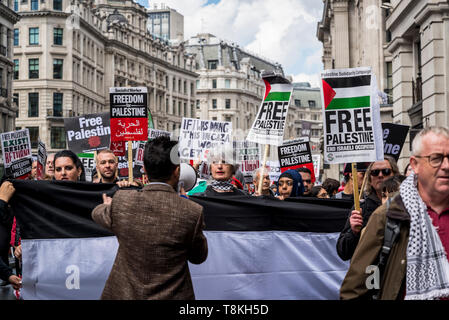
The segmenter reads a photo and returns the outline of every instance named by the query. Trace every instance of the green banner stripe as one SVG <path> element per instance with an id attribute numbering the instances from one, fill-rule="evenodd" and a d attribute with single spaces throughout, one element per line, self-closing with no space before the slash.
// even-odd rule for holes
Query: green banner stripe
<path id="1" fill-rule="evenodd" d="M 77 153 L 78 157 L 85 158 L 94 158 L 94 153 L 78 153 L 78 155 Z"/>
<path id="2" fill-rule="evenodd" d="M 289 101 L 291 93 L 292 92 L 270 92 L 264 101 Z"/>
<path id="3" fill-rule="evenodd" d="M 327 110 L 346 109 L 359 108 L 370 107 L 370 96 L 359 96 L 361 97 L 343 98 L 334 98 L 330 103 L 326 109 Z"/>

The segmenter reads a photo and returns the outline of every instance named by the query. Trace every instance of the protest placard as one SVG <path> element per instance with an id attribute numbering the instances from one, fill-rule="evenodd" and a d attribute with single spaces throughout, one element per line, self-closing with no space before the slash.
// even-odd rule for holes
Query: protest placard
<path id="1" fill-rule="evenodd" d="M 320 172 L 321 158 L 320 154 L 312 154 L 312 159 L 314 171 L 314 174 L 317 181 L 320 181 Z"/>
<path id="2" fill-rule="evenodd" d="M 324 162 L 330 164 L 352 162 L 366 162 L 383 160 L 383 153 L 382 132 L 380 120 L 380 109 L 377 97 L 377 86 L 375 77 L 370 68 L 355 68 L 351 69 L 327 70 L 321 73 L 322 82 L 321 91 L 323 109 L 324 129 Z"/>
<path id="3" fill-rule="evenodd" d="M 260 167 L 260 156 L 261 154 L 259 145 L 256 143 L 248 141 L 234 141 L 233 143 L 236 156 L 237 163 L 240 165 L 239 170 L 244 174 L 245 183 L 253 183 L 253 171 Z"/>
<path id="4" fill-rule="evenodd" d="M 309 141 L 304 141 L 293 140 L 289 141 L 285 141 L 283 145 L 278 147 L 278 156 L 281 169 L 281 172 L 284 172 L 290 169 L 297 169 L 303 167 L 308 168 L 311 172 L 311 178 L 312 182 L 315 182 L 315 177 L 312 158 Z"/>
<path id="5" fill-rule="evenodd" d="M 96 166 L 95 161 L 95 154 L 93 153 L 86 152 L 84 153 L 79 153 L 77 154 L 84 167 L 85 171 L 85 177 L 87 182 L 92 182 L 92 173 Z"/>
<path id="6" fill-rule="evenodd" d="M 24 179 L 28 177 L 32 169 L 32 158 L 30 137 L 28 128 L 21 130 L 3 133 L 0 134 L 5 172 L 5 174 L 8 178 L 17 179 Z"/>
<path id="7" fill-rule="evenodd" d="M 396 124 L 390 123 L 382 123 L 383 138 L 384 144 L 384 154 L 394 157 L 396 161 L 398 161 L 402 148 L 407 136 L 409 130 L 409 126 L 405 125 Z"/>
<path id="8" fill-rule="evenodd" d="M 284 133 L 284 129 L 290 100 L 293 88 L 292 84 L 286 79 L 278 75 L 271 75 L 273 76 L 262 77 L 266 87 L 265 91 L 265 95 L 252 126 L 247 136 L 246 140 L 261 144 L 282 145 Z"/>
<path id="9" fill-rule="evenodd" d="M 146 141 L 148 138 L 148 124 L 149 122 L 147 108 L 147 87 L 115 87 L 110 89 L 110 113 L 111 135 L 111 141 Z"/>
<path id="10" fill-rule="evenodd" d="M 117 156 L 125 156 L 126 149 L 125 146 L 125 141 L 111 141 L 110 148 L 111 151 Z"/>
<path id="11" fill-rule="evenodd" d="M 46 147 L 44 143 L 38 137 L 38 147 L 37 160 L 36 179 L 38 180 L 42 180 L 44 176 L 47 155 L 46 151 Z"/>
<path id="12" fill-rule="evenodd" d="M 148 139 L 150 140 L 156 138 L 160 136 L 167 136 L 171 138 L 172 137 L 172 133 L 167 131 L 154 129 L 150 128 L 148 130 Z"/>
<path id="13" fill-rule="evenodd" d="M 131 163 L 133 168 L 132 173 L 134 178 L 136 178 L 140 179 L 144 173 L 143 166 L 135 163 L 134 159 L 135 159 L 137 149 L 139 145 L 140 141 L 133 141 L 132 144 L 132 156 L 131 161 L 128 161 L 128 145 L 127 143 L 123 144 L 125 145 L 125 156 L 118 156 L 118 175 L 120 179 L 129 178 L 129 163 Z"/>
<path id="14" fill-rule="evenodd" d="M 198 160 L 207 161 L 207 155 L 210 150 L 218 146 L 222 146 L 229 143 L 232 147 L 231 133 L 232 134 L 232 122 L 225 122 L 206 120 L 187 118 L 183 118 L 182 120 L 179 138 L 179 153 L 181 159 Z"/>
<path id="15" fill-rule="evenodd" d="M 111 131 L 109 121 L 109 113 L 90 114 L 77 117 L 64 118 L 64 125 L 69 149 L 76 153 L 87 152 L 109 148 L 111 136 Z"/>
<path id="16" fill-rule="evenodd" d="M 135 153 L 134 163 L 139 166 L 144 166 L 144 158 L 145 142 L 139 142 Z"/>
<path id="17" fill-rule="evenodd" d="M 276 161 L 268 161 L 267 160 L 266 165 L 269 169 L 269 173 L 270 181 L 273 182 L 277 182 L 281 173 L 281 170 L 279 161 L 275 160 Z"/>

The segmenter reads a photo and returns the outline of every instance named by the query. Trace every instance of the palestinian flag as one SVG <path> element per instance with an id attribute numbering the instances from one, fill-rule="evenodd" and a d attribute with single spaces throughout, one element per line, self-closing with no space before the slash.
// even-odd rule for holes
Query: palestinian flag
<path id="1" fill-rule="evenodd" d="M 263 78 L 265 86 L 265 90 L 264 101 L 289 101 L 291 96 L 292 86 L 290 82 L 286 79 L 280 76 L 272 76 Z"/>
<path id="2" fill-rule="evenodd" d="M 196 299 L 220 300 L 338 299 L 340 286 L 350 264 L 338 258 L 335 247 L 340 232 L 344 227 L 352 202 L 343 200 L 299 198 L 283 201 L 267 198 L 236 196 L 221 198 L 191 196 L 191 200 L 203 206 L 209 251 L 208 259 L 200 265 L 189 264 Z M 113 184 L 95 184 L 83 182 L 12 180 L 16 191 L 10 203 L 21 229 L 23 265 L 23 286 L 21 294 L 25 300 L 34 299 L 80 299 L 84 300 L 99 299 L 113 264 L 119 244 L 115 236 L 91 220 L 91 211 L 102 202 L 102 192 L 112 197 L 118 187 Z"/>
<path id="3" fill-rule="evenodd" d="M 325 110 L 350 109 L 370 107 L 371 85 L 371 75 L 360 75 L 362 76 L 323 78 L 322 83 Z"/>

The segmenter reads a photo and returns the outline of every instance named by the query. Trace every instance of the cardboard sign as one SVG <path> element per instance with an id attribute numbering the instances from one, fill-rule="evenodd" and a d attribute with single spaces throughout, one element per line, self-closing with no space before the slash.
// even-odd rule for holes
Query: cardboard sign
<path id="1" fill-rule="evenodd" d="M 114 88 L 110 88 L 110 113 L 111 135 L 111 141 L 146 141 L 148 137 L 148 123 L 147 100 L 147 87 L 141 87 L 130 88 L 124 87 L 116 87 Z"/>
<path id="2" fill-rule="evenodd" d="M 281 170 L 279 161 L 268 161 L 267 160 L 266 165 L 269 169 L 269 175 L 271 182 L 277 182 L 281 173 Z"/>
<path id="3" fill-rule="evenodd" d="M 138 145 L 137 149 L 136 149 L 134 161 L 136 165 L 143 166 L 144 166 L 144 154 L 146 142 L 139 142 Z"/>
<path id="4" fill-rule="evenodd" d="M 398 161 L 405 141 L 409 130 L 409 126 L 405 125 L 396 124 L 390 123 L 382 123 L 384 154 L 394 157 L 396 161 Z"/>
<path id="5" fill-rule="evenodd" d="M 99 113 L 97 114 L 89 114 L 78 117 L 64 118 L 64 125 L 69 149 L 76 153 L 80 153 L 87 152 L 109 148 L 111 131 L 109 123 L 109 113 Z"/>
<path id="6" fill-rule="evenodd" d="M 44 176 L 47 155 L 46 151 L 46 147 L 44 143 L 39 139 L 38 140 L 38 147 L 37 166 L 36 179 L 38 180 L 42 180 Z"/>
<path id="7" fill-rule="evenodd" d="M 281 171 L 282 173 L 290 169 L 297 169 L 301 167 L 307 167 L 311 172 L 311 178 L 312 182 L 315 182 L 315 177 L 312 158 L 309 142 L 299 142 L 294 140 L 290 142 L 284 142 L 283 145 L 278 147 L 278 154 Z"/>
<path id="8" fill-rule="evenodd" d="M 3 155 L 3 159 L 5 171 L 5 175 L 9 178 L 16 179 L 24 179 L 28 177 L 32 169 L 32 158 L 30 137 L 28 128 L 23 130 L 8 132 L 0 134 Z"/>
<path id="9" fill-rule="evenodd" d="M 84 167 L 86 180 L 88 182 L 92 182 L 92 173 L 96 166 L 95 162 L 94 153 L 81 153 L 77 154 Z"/>
<path id="10" fill-rule="evenodd" d="M 261 144 L 282 145 L 284 133 L 284 128 L 286 120 L 289 104 L 293 89 L 292 84 L 286 79 L 280 76 L 271 76 L 263 78 L 266 87 L 264 100 L 262 102 L 252 126 L 249 132 L 246 140 Z"/>
<path id="11" fill-rule="evenodd" d="M 237 163 L 240 165 L 239 169 L 243 174 L 245 179 L 245 183 L 253 183 L 253 171 L 259 168 L 261 165 L 260 154 L 261 156 L 260 148 L 258 144 L 253 142 L 245 141 L 234 141 L 234 151 L 235 149 Z"/>
<path id="12" fill-rule="evenodd" d="M 320 172 L 321 158 L 320 154 L 312 154 L 312 159 L 314 171 L 314 174 L 317 181 L 320 181 Z"/>
<path id="13" fill-rule="evenodd" d="M 377 97 L 377 88 L 375 76 L 371 73 L 371 68 L 356 68 L 352 69 L 326 70 L 321 74 L 322 80 L 321 92 L 323 109 L 324 129 L 324 162 L 330 164 L 352 162 L 369 162 L 383 160 L 383 148 L 380 119 L 380 109 Z"/>
<path id="14" fill-rule="evenodd" d="M 198 160 L 206 161 L 208 152 L 217 146 L 221 146 L 225 144 L 232 144 L 231 138 L 232 130 L 232 122 L 225 122 L 206 120 L 187 118 L 183 118 L 179 138 L 179 153 L 181 159 Z"/>

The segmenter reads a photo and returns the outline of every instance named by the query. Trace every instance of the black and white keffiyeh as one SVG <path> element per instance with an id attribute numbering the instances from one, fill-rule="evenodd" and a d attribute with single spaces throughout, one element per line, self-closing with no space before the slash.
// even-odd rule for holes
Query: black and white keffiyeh
<path id="1" fill-rule="evenodd" d="M 232 179 L 225 181 L 221 181 L 213 180 L 210 185 L 211 185 L 212 188 L 217 191 L 222 191 L 227 192 L 232 191 L 232 190 L 234 187 L 232 183 L 231 184 Z"/>
<path id="2" fill-rule="evenodd" d="M 436 299 L 449 296 L 449 263 L 443 245 L 427 211 L 427 207 L 419 195 L 417 187 L 417 176 L 412 174 L 400 185 L 400 194 L 406 209 L 410 216 L 410 230 L 407 251 L 406 286 L 406 300 L 419 300 Z"/>

